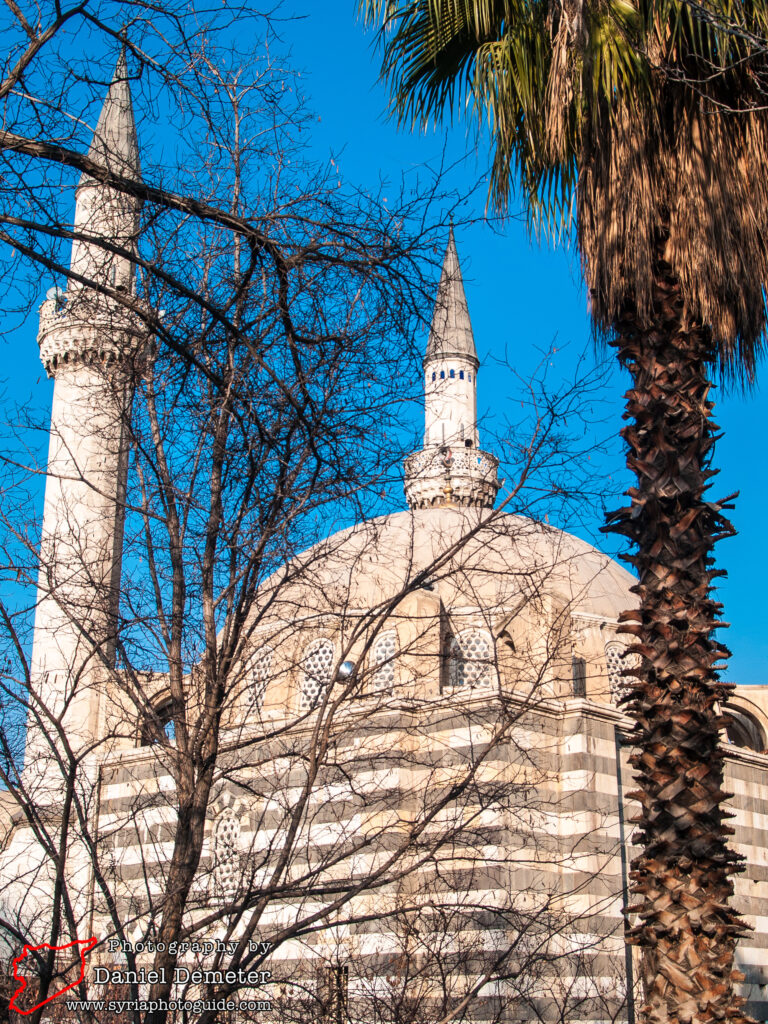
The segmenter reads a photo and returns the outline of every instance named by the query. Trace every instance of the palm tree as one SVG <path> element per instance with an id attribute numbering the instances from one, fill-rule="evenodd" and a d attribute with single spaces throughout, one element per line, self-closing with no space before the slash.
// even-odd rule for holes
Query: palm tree
<path id="1" fill-rule="evenodd" d="M 635 721 L 633 764 L 641 809 L 637 821 L 642 851 L 632 864 L 635 925 L 629 936 L 642 949 L 643 1019 L 647 1024 L 744 1022 L 743 999 L 735 994 L 734 948 L 744 925 L 729 903 L 741 858 L 728 848 L 720 734 L 729 687 L 717 678 L 728 650 L 713 637 L 721 607 L 712 596 L 714 542 L 733 531 L 722 511 L 730 506 L 707 498 L 716 428 L 708 395 L 712 374 L 749 386 L 765 339 L 768 268 L 768 124 L 764 98 L 768 4 L 761 0 L 734 5 L 727 0 L 359 0 L 364 19 L 379 28 L 383 72 L 400 122 L 422 125 L 463 109 L 473 110 L 492 144 L 491 199 L 500 213 L 506 211 L 515 182 L 520 183 L 533 225 L 573 235 L 580 252 L 596 334 L 609 340 L 632 378 L 623 430 L 629 468 L 637 475 L 628 506 L 612 515 L 606 528 L 630 538 L 639 607 L 623 617 L 642 667 L 632 674 L 627 709 Z"/>

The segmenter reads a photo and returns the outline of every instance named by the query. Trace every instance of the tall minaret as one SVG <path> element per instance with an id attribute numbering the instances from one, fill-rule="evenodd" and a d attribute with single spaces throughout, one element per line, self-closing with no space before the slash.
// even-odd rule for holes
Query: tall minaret
<path id="1" fill-rule="evenodd" d="M 78 751 L 99 738 L 105 682 L 114 662 L 121 565 L 127 461 L 125 434 L 132 393 L 132 365 L 143 336 L 140 320 L 119 297 L 131 298 L 134 288 L 134 269 L 130 254 L 135 248 L 141 203 L 83 175 L 76 191 L 75 234 L 70 265 L 73 276 L 65 296 L 53 288 L 40 310 L 39 346 L 42 362 L 54 383 L 31 671 L 25 771 L 28 784 L 37 777 L 56 785 L 55 750 L 60 749 L 59 730 Z M 126 177 L 140 177 L 138 147 L 124 52 L 120 54 L 88 155 L 97 162 Z M 99 238 L 124 251 L 117 254 L 98 244 Z"/>
<path id="2" fill-rule="evenodd" d="M 500 484 L 497 478 L 498 460 L 491 454 L 480 451 L 477 424 L 477 374 L 479 366 L 453 232 L 451 227 L 424 361 L 425 399 L 424 449 L 409 456 L 405 464 L 405 489 L 409 507 L 418 508 L 447 505 L 493 507 Z"/>

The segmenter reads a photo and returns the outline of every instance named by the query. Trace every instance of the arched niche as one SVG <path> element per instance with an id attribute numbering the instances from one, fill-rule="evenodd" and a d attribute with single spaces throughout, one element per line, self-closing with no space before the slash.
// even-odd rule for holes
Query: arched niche
<path id="1" fill-rule="evenodd" d="M 165 693 L 156 698 L 152 703 L 151 708 L 144 717 L 141 726 L 139 737 L 139 746 L 145 746 L 160 742 L 160 731 L 164 734 L 165 738 L 171 743 L 175 742 L 174 709 L 174 703 L 169 694 Z"/>
<path id="2" fill-rule="evenodd" d="M 744 749 L 764 753 L 768 747 L 768 732 L 766 725 L 765 715 L 749 701 L 739 696 L 733 696 L 729 700 L 724 712 L 732 721 L 725 728 L 727 742 L 732 745 Z"/>

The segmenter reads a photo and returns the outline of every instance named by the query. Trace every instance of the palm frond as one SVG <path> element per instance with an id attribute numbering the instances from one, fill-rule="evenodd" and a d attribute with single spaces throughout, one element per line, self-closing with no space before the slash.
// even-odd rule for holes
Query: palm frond
<path id="1" fill-rule="evenodd" d="M 491 139 L 490 199 L 497 212 L 507 212 L 519 182 L 532 228 L 559 235 L 569 231 L 573 217 L 597 331 L 605 334 L 630 301 L 641 318 L 651 315 L 651 262 L 664 224 L 665 257 L 682 284 L 690 316 L 712 326 L 722 375 L 749 383 L 764 342 L 766 325 L 765 285 L 768 280 L 768 182 L 766 148 L 768 129 L 761 85 L 768 80 L 768 0 L 736 4 L 733 0 L 359 0 L 362 18 L 379 29 L 383 76 L 390 85 L 394 114 L 401 122 L 421 127 L 470 111 L 478 129 Z"/>

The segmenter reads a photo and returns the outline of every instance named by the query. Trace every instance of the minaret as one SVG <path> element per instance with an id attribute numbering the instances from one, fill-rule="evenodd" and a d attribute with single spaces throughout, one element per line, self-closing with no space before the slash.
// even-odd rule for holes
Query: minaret
<path id="1" fill-rule="evenodd" d="M 497 478 L 498 460 L 491 454 L 480 451 L 477 424 L 477 374 L 479 366 L 453 232 L 451 227 L 424 361 L 425 399 L 424 449 L 409 456 L 405 463 L 405 489 L 409 507 L 416 508 L 450 505 L 492 508 L 500 485 Z"/>
<path id="2" fill-rule="evenodd" d="M 42 362 L 54 383 L 31 671 L 25 773 L 28 784 L 38 776 L 55 786 L 57 774 L 52 764 L 59 729 L 78 751 L 98 739 L 105 682 L 114 663 L 121 565 L 127 461 L 125 433 L 131 402 L 132 361 L 142 341 L 142 323 L 120 296 L 130 299 L 134 289 L 133 251 L 139 224 L 140 202 L 83 175 L 76 191 L 75 233 L 70 264 L 72 275 L 66 295 L 53 288 L 41 307 L 38 339 Z M 120 54 L 89 152 L 90 157 L 118 174 L 138 179 L 140 174 L 137 141 L 124 51 Z M 117 254 L 97 244 L 99 238 L 124 251 Z"/>

